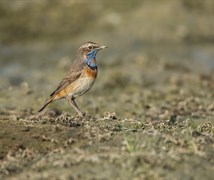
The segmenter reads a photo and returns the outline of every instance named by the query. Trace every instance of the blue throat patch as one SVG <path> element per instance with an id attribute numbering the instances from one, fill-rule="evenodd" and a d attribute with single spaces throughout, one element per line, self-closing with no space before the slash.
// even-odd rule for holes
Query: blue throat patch
<path id="1" fill-rule="evenodd" d="M 95 64 L 93 61 L 96 57 L 97 51 L 98 50 L 94 49 L 88 53 L 87 56 L 87 60 L 86 58 L 85 62 L 90 68 L 95 69 L 97 68 L 96 62 Z"/>

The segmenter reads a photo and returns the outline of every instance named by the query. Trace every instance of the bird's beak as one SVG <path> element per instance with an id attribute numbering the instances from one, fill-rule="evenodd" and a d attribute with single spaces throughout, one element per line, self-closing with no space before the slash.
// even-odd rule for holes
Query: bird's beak
<path id="1" fill-rule="evenodd" d="M 106 46 L 101 46 L 97 49 L 99 50 L 104 49 L 109 47 Z"/>

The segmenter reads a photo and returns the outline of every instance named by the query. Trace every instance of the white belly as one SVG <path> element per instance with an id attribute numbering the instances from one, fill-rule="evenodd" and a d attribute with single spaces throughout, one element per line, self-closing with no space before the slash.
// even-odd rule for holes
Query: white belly
<path id="1" fill-rule="evenodd" d="M 93 85 L 95 81 L 95 78 L 89 77 L 83 77 L 79 79 L 74 82 L 74 87 L 73 91 L 69 93 L 69 96 L 75 98 L 82 95 L 88 91 Z"/>

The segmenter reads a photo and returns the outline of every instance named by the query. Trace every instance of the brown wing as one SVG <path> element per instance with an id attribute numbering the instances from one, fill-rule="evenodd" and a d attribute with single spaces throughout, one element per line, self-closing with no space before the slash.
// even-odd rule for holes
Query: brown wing
<path id="1" fill-rule="evenodd" d="M 73 64 L 70 68 L 70 71 L 69 72 L 66 76 L 66 77 L 62 79 L 62 80 L 59 84 L 56 90 L 50 95 L 51 97 L 57 94 L 62 90 L 72 83 L 81 76 L 83 67 L 84 65 L 84 63 L 77 63 Z"/>

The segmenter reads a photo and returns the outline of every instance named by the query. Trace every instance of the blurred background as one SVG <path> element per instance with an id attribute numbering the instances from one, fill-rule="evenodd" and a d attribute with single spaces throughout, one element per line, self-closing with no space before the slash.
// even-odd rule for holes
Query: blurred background
<path id="1" fill-rule="evenodd" d="M 91 41 L 110 47 L 98 54 L 97 58 L 99 69 L 98 79 L 91 91 L 86 94 L 87 98 L 82 97 L 78 100 L 81 107 L 94 114 L 106 111 L 114 111 L 120 114 L 131 115 L 136 114 L 140 116 L 143 112 L 132 110 L 147 105 L 152 96 L 166 90 L 166 84 L 169 89 L 176 89 L 186 91 L 195 87 L 202 78 L 209 79 L 212 83 L 214 68 L 214 0 L 133 0 L 101 1 L 95 0 L 89 1 L 59 0 L 0 0 L 0 108 L 19 109 L 31 108 L 34 110 L 38 110 L 48 96 L 56 87 L 65 74 L 67 66 L 75 59 L 77 48 L 85 42 Z M 57 102 L 50 105 L 61 110 L 71 110 L 66 101 L 62 104 Z"/>

